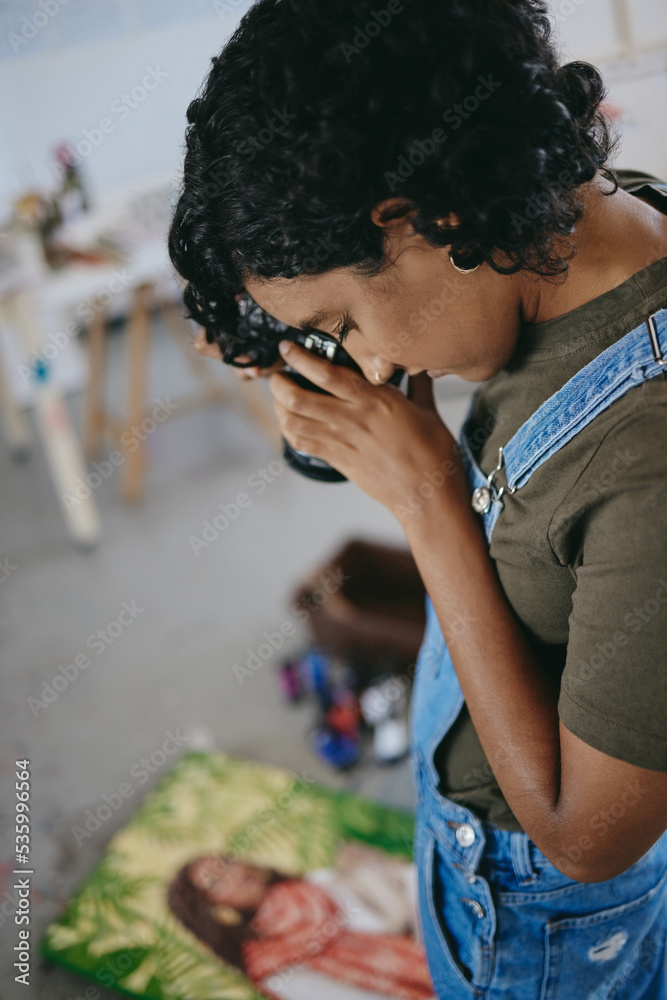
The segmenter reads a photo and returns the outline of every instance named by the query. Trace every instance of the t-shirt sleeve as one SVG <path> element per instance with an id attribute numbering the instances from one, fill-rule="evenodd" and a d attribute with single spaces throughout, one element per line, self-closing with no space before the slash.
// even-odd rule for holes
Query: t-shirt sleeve
<path id="1" fill-rule="evenodd" d="M 569 635 L 558 708 L 565 727 L 584 742 L 613 757 L 654 771 L 667 771 L 667 397 L 663 379 L 659 392 L 652 392 L 653 402 L 628 414 L 608 432 L 551 524 L 555 535 L 567 533 L 573 557 L 572 572 L 577 576 L 569 622 Z"/>
<path id="2" fill-rule="evenodd" d="M 620 188 L 631 193 L 645 200 L 660 212 L 667 214 L 667 182 L 654 176 L 630 170 L 616 170 Z"/>

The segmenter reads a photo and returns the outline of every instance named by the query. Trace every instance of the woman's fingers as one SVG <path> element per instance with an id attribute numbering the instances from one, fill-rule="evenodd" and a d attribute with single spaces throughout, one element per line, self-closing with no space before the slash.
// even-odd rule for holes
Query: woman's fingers
<path id="1" fill-rule="evenodd" d="M 270 368 L 260 369 L 256 367 L 247 369 L 245 369 L 246 371 L 255 372 L 258 377 L 268 377 L 275 372 L 285 370 L 286 364 L 280 357 Z"/>
<path id="2" fill-rule="evenodd" d="M 222 358 L 219 346 L 215 343 L 209 344 L 206 339 L 205 334 L 201 331 L 193 341 L 193 345 L 196 351 L 202 356 L 210 357 L 221 362 Z"/>
<path id="3" fill-rule="evenodd" d="M 268 378 L 273 373 L 283 370 L 286 366 L 284 360 L 280 359 L 271 367 L 262 369 L 257 366 L 251 366 L 247 368 L 242 368 L 234 367 L 233 369 L 238 378 L 242 380 L 254 379 L 260 377 Z M 240 356 L 238 360 L 244 360 L 244 356 Z"/>
<path id="4" fill-rule="evenodd" d="M 246 368 L 242 368 L 230 366 L 237 377 L 241 380 L 246 380 L 261 377 L 267 377 L 274 372 L 280 371 L 285 368 L 285 362 L 279 358 L 270 368 L 261 369 L 257 366 L 250 366 Z M 222 355 L 218 344 L 209 344 L 206 339 L 205 335 L 202 331 L 193 341 L 193 346 L 199 355 L 212 358 L 219 361 L 222 361 Z M 239 355 L 238 360 L 249 360 L 248 355 Z"/>

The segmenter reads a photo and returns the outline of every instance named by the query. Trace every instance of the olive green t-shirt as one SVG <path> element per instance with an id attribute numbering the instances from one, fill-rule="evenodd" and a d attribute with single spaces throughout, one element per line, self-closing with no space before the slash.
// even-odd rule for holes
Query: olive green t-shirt
<path id="1" fill-rule="evenodd" d="M 667 371 L 628 390 L 542 465 L 516 493 L 506 496 L 492 535 L 490 549 L 505 595 L 533 644 L 538 664 L 560 677 L 559 715 L 567 729 L 586 743 L 615 758 L 651 770 L 667 772 Z M 666 256 L 639 271 L 622 284 L 556 319 L 523 327 L 510 364 L 481 386 L 475 397 L 473 437 L 477 463 L 486 475 L 496 466 L 499 450 L 537 408 L 596 356 L 667 304 L 667 260 Z M 472 809 L 483 819 L 509 830 L 521 830 L 492 773 L 465 705 L 456 721 L 434 753 L 442 793 Z M 667 214 L 667 190 L 653 177 L 619 170 L 619 184 Z M 503 472 L 495 481 L 498 486 L 506 482 Z"/>

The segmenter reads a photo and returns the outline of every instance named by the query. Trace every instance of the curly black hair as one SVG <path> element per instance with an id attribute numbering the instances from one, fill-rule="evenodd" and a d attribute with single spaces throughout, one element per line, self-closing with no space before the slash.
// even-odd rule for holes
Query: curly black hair
<path id="1" fill-rule="evenodd" d="M 183 182 L 169 233 L 169 256 L 185 282 L 184 300 L 189 316 L 205 328 L 208 342 L 218 342 L 227 361 L 243 349 L 236 300 L 249 276 L 289 278 L 348 266 L 365 275 L 378 274 L 387 263 L 383 253 L 383 230 L 370 219 L 371 208 L 389 197 L 399 198 L 393 217 L 412 212 L 414 230 L 433 246 L 448 246 L 458 261 L 484 262 L 503 275 L 526 269 L 549 279 L 564 274 L 574 250 L 567 238 L 583 213 L 578 188 L 606 166 L 616 140 L 599 106 L 605 94 L 598 70 L 582 61 L 559 66 L 545 0 L 282 0 L 260 0 L 249 9 L 213 64 L 199 96 L 188 106 Z M 462 221 L 458 227 L 442 228 L 435 222 L 454 211 Z"/>

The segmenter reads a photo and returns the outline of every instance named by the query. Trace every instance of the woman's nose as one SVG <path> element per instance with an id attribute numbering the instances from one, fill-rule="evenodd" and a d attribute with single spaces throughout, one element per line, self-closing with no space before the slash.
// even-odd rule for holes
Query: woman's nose
<path id="1" fill-rule="evenodd" d="M 396 365 L 382 358 L 375 356 L 371 356 L 360 360 L 356 358 L 355 359 L 360 366 L 365 377 L 372 384 L 378 385 L 386 383 L 391 377 L 396 370 Z"/>

